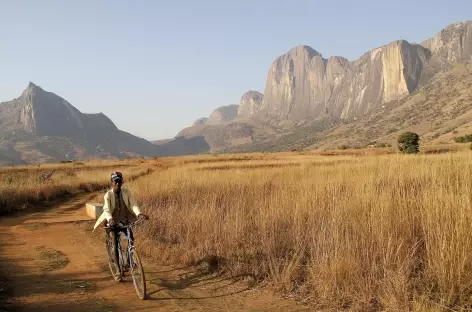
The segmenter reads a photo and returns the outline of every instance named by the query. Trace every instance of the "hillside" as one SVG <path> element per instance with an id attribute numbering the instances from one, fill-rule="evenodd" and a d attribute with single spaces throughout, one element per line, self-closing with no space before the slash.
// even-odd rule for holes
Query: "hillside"
<path id="1" fill-rule="evenodd" d="M 431 38 L 417 45 L 403 40 L 395 41 L 367 52 L 357 60 L 351 61 L 339 56 L 324 58 L 319 52 L 308 46 L 298 46 L 276 59 L 269 70 L 264 94 L 254 91 L 247 92 L 241 97 L 237 117 L 222 124 L 209 124 L 200 121 L 180 132 L 177 137 L 190 138 L 194 136 L 203 137 L 213 152 L 276 151 L 305 148 L 330 148 L 339 144 L 358 146 L 376 140 L 392 141 L 399 131 L 418 128 L 423 135 L 422 140 L 435 142 L 451 140 L 453 136 L 438 132 L 445 131 L 463 121 L 454 120 L 458 118 L 467 118 L 466 107 L 470 101 L 467 94 L 469 64 L 472 60 L 472 22 L 463 22 L 450 25 Z M 454 116 L 451 120 L 451 111 L 432 104 L 431 100 L 423 101 L 418 94 L 419 90 L 432 98 L 438 98 L 438 102 L 451 107 Z M 450 91 L 450 82 L 460 81 L 460 85 L 454 86 L 455 92 Z M 426 123 L 430 123 L 429 130 L 424 127 Z M 465 131 L 463 127 L 455 131 Z"/>
<path id="2" fill-rule="evenodd" d="M 451 142 L 456 135 L 467 134 L 472 114 L 468 108 L 471 104 L 472 22 L 463 22 L 450 25 L 431 38 L 419 44 L 398 40 L 367 52 L 357 60 L 351 61 L 339 56 L 325 58 L 317 50 L 305 45 L 297 46 L 275 59 L 268 71 L 264 93 L 252 89 L 242 95 L 239 103 L 218 107 L 209 116 L 197 119 L 192 126 L 183 129 L 172 139 L 151 142 L 120 130 L 104 113 L 86 114 L 81 112 L 63 98 L 31 83 L 18 98 L 0 104 L 0 165 L 111 158 L 170 156 L 203 153 L 270 151 L 319 148 L 324 149 L 366 146 L 374 142 L 393 143 L 400 132 L 410 130 L 418 132 L 423 142 Z"/>
<path id="3" fill-rule="evenodd" d="M 457 64 L 450 69 L 437 74 L 427 86 L 420 88 L 410 95 L 400 100 L 387 103 L 369 115 L 349 120 L 339 120 L 328 119 L 312 121 L 280 134 L 276 137 L 272 136 L 254 144 L 228 148 L 226 152 L 285 151 L 295 149 L 312 149 L 353 148 L 364 147 L 376 143 L 395 144 L 400 133 L 404 131 L 414 131 L 420 135 L 422 143 L 451 143 L 455 137 L 472 133 L 472 64 Z"/>
<path id="4" fill-rule="evenodd" d="M 82 113 L 64 99 L 55 94 L 44 90 L 32 82 L 27 87 L 19 97 L 7 102 L 0 103 L 0 165 L 49 162 L 54 162 L 68 160 L 86 160 L 98 158 L 117 158 L 187 154 L 191 151 L 198 151 L 201 145 L 205 149 L 205 143 L 197 137 L 186 139 L 175 140 L 158 146 L 117 128 L 115 124 L 103 113 L 93 114 L 86 114 Z"/>
<path id="5" fill-rule="evenodd" d="M 352 123 L 337 127 L 317 136 L 321 141 L 310 147 L 324 148 L 338 146 L 343 143 L 349 146 L 364 145 L 374 141 L 394 143 L 402 131 L 413 131 L 420 134 L 422 142 L 437 143 L 448 143 L 453 141 L 454 137 L 472 133 L 472 64 L 458 64 L 449 70 L 438 73 L 428 85 L 419 89 L 412 94 L 399 101 L 395 101 L 387 104 L 376 112 Z"/>

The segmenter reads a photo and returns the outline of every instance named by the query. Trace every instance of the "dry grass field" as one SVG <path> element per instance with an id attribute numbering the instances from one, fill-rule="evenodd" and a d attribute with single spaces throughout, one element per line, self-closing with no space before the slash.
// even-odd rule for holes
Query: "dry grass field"
<path id="1" fill-rule="evenodd" d="M 282 155 L 274 159 L 247 159 L 243 157 L 224 160 L 216 157 L 201 158 L 134 181 L 128 185 L 153 219 L 140 234 L 140 248 L 171 263 L 193 263 L 202 259 L 213 259 L 220 262 L 223 268 L 236 275 L 250 275 L 284 293 L 292 294 L 316 304 L 319 308 L 402 311 L 442 311 L 442 307 L 471 309 L 472 281 L 472 153 L 462 152 L 454 154 L 406 156 L 394 155 L 372 157 L 340 156 Z"/>
<path id="2" fill-rule="evenodd" d="M 107 188 L 110 172 L 114 170 L 120 170 L 128 176 L 128 180 L 132 180 L 149 173 L 158 165 L 155 161 L 153 162 L 137 160 L 130 160 L 121 162 L 113 161 L 99 161 L 87 163 L 80 163 L 50 164 L 46 165 L 32 166 L 0 167 L 0 214 L 4 214 L 12 211 L 26 209 L 34 205 L 43 204 L 53 200 L 62 198 L 80 192 L 91 192 Z"/>
<path id="3" fill-rule="evenodd" d="M 192 264 L 205 260 L 230 274 L 250 278 L 279 292 L 308 302 L 321 309 L 367 311 L 459 311 L 472 309 L 472 151 L 460 151 L 454 153 L 406 156 L 397 154 L 370 156 L 351 154 L 331 156 L 305 153 L 199 156 L 82 165 L 82 170 L 72 164 L 58 165 L 51 181 L 44 184 L 37 181 L 40 168 L 12 168 L 0 170 L 0 198 L 15 198 L 51 194 L 58 188 L 63 190 L 80 189 L 80 184 L 95 185 L 100 189 L 106 186 L 110 172 L 117 169 L 124 171 L 126 184 L 152 220 L 136 229 L 138 250 L 157 260 L 173 264 Z M 158 166 L 161 170 L 147 171 Z"/>

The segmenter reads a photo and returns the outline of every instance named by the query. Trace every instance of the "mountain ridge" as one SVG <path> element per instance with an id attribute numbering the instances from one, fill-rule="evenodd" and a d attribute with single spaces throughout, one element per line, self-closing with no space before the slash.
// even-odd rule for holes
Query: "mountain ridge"
<path id="1" fill-rule="evenodd" d="M 151 142 L 120 130 L 104 113 L 84 114 L 63 98 L 30 82 L 18 98 L 0 104 L 0 164 L 32 163 L 76 159 L 172 156 L 199 153 L 266 151 L 276 151 L 309 148 L 335 148 L 339 146 L 358 146 L 373 140 L 392 140 L 402 129 L 412 129 L 421 133 L 423 141 L 452 140 L 450 128 L 460 133 L 468 127 L 464 120 L 472 116 L 467 103 L 472 104 L 472 77 L 472 21 L 450 24 L 431 38 L 417 44 L 402 40 L 396 40 L 371 50 L 352 62 L 341 56 L 324 57 L 321 53 L 307 45 L 300 45 L 277 57 L 269 67 L 264 93 L 251 89 L 241 96 L 239 103 L 217 107 L 209 116 L 196 120 L 193 125 L 182 130 L 172 139 Z M 447 129 L 441 129 L 442 124 L 449 125 Z M 436 124 L 426 130 L 428 124 Z"/>
<path id="2" fill-rule="evenodd" d="M 294 47 L 274 60 L 268 72 L 265 91 L 256 95 L 249 91 L 242 95 L 238 109 L 238 116 L 231 121 L 233 127 L 226 126 L 208 128 L 204 123 L 183 129 L 177 136 L 191 137 L 192 134 L 205 137 L 214 152 L 231 149 L 233 145 L 230 141 L 223 145 L 220 139 L 218 144 L 212 144 L 209 132 L 226 130 L 226 134 L 220 133 L 220 137 L 227 136 L 233 141 L 240 139 L 253 143 L 265 140 L 275 133 L 281 135 L 298 127 L 306 125 L 318 119 L 335 121 L 340 118 L 346 122 L 354 121 L 382 109 L 388 103 L 402 100 L 420 88 L 428 85 L 435 75 L 442 71 L 451 69 L 455 63 L 472 62 L 472 20 L 448 25 L 432 37 L 420 43 L 410 43 L 403 39 L 395 40 L 366 52 L 357 59 L 351 61 L 341 56 L 331 56 L 325 59 L 321 53 L 306 44 Z M 233 129 L 241 129 L 245 127 L 251 129 L 240 136 Z M 253 94 L 253 99 L 247 99 L 245 94 Z M 263 133 L 269 129 L 272 134 Z"/>
<path id="3" fill-rule="evenodd" d="M 81 112 L 63 98 L 51 92 L 46 91 L 31 81 L 20 96 L 10 101 L 0 103 L 0 156 L 0 164 L 15 164 L 58 161 L 75 159 L 80 160 L 103 158 L 145 157 L 168 156 L 191 153 L 196 150 L 200 150 L 200 146 L 206 147 L 205 141 L 195 137 L 187 139 L 182 139 L 157 145 L 119 129 L 108 116 L 102 113 L 86 114 Z"/>

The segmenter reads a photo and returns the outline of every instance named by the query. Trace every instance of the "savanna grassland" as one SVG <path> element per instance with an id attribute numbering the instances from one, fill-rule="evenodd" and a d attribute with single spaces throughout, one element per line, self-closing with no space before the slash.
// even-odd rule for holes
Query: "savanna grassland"
<path id="1" fill-rule="evenodd" d="M 0 215 L 14 211 L 24 210 L 36 205 L 42 205 L 54 200 L 56 200 L 82 192 L 90 192 L 105 189 L 109 186 L 109 180 L 110 172 L 118 168 L 132 180 L 149 173 L 156 168 L 162 166 L 155 161 L 131 160 L 121 162 L 115 161 L 98 161 L 86 163 L 76 162 L 27 166 L 5 167 L 0 167 Z"/>
<path id="2" fill-rule="evenodd" d="M 455 154 L 410 156 L 394 155 L 370 157 L 273 154 L 228 158 L 212 157 L 178 159 L 175 166 L 129 183 L 139 201 L 152 219 L 140 234 L 140 248 L 159 259 L 174 263 L 195 263 L 202 259 L 213 259 L 234 275 L 249 276 L 285 294 L 290 294 L 326 309 L 382 310 L 395 311 L 441 311 L 446 307 L 454 309 L 472 309 L 472 164 L 472 153 L 460 152 Z"/>
<path id="3" fill-rule="evenodd" d="M 38 183 L 38 168 L 9 168 L 0 172 L 0 195 L 12 198 L 37 195 L 40 186 L 44 195 L 54 188 L 81 189 L 80 185 L 97 183 L 97 189 L 106 188 L 110 171 L 121 170 L 125 176 L 125 186 L 130 188 L 150 220 L 136 229 L 138 249 L 151 258 L 171 264 L 194 264 L 204 260 L 232 275 L 242 277 L 325 310 L 388 311 L 456 311 L 472 309 L 472 152 L 461 151 L 447 154 L 406 156 L 397 154 L 370 156 L 355 154 L 330 156 L 296 152 L 292 153 L 215 156 L 211 155 L 79 165 L 58 165 L 49 185 Z M 9 175 L 26 175 L 8 182 Z M 104 198 L 101 192 L 96 200 Z"/>

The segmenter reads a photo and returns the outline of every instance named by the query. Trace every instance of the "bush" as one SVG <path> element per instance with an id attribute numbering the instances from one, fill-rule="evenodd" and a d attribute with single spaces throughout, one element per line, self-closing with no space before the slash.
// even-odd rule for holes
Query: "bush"
<path id="1" fill-rule="evenodd" d="M 400 151 L 406 154 L 411 154 L 415 153 L 415 154 L 419 152 L 419 135 L 415 133 L 411 132 L 406 132 L 402 134 L 401 134 L 398 139 L 398 146 Z"/>
<path id="2" fill-rule="evenodd" d="M 472 142 L 472 134 L 470 134 L 460 137 L 453 138 L 455 139 L 453 140 L 457 143 L 465 143 Z"/>

